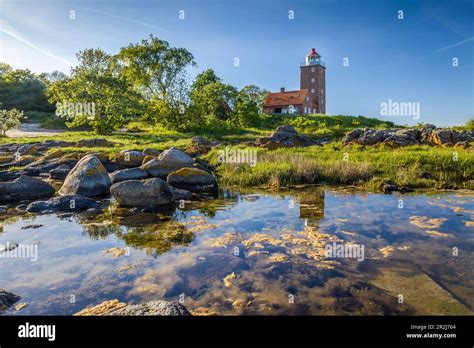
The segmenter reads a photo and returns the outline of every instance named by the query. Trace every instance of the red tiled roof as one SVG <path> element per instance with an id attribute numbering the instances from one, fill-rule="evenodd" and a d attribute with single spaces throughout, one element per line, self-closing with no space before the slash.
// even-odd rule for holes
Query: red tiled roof
<path id="1" fill-rule="evenodd" d="M 308 93 L 308 89 L 304 89 L 300 90 L 292 91 L 273 93 L 269 94 L 265 99 L 264 107 L 284 106 L 295 105 L 303 105 L 304 100 Z"/>

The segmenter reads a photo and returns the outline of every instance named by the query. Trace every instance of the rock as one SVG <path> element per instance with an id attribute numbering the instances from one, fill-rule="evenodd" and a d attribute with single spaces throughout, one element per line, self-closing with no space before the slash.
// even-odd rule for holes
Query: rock
<path id="1" fill-rule="evenodd" d="M 192 166 L 194 162 L 192 158 L 188 155 L 182 151 L 176 148 L 173 147 L 167 150 L 166 150 L 159 155 L 158 159 L 164 163 L 170 165 L 183 167 L 188 166 Z"/>
<path id="2" fill-rule="evenodd" d="M 146 155 L 143 160 L 142 163 L 142 165 L 146 164 L 146 163 L 151 161 L 157 158 L 153 156 Z"/>
<path id="3" fill-rule="evenodd" d="M 58 192 L 62 195 L 82 195 L 88 197 L 92 197 L 107 194 L 111 183 L 108 173 L 102 164 L 96 156 L 90 155 L 82 158 L 70 172 L 67 176 L 62 187 Z"/>
<path id="4" fill-rule="evenodd" d="M 218 145 L 220 143 L 218 142 L 212 142 L 202 137 L 196 136 L 194 136 L 191 140 L 191 145 L 187 146 L 185 150 L 185 153 L 189 154 L 191 156 L 203 155 L 210 151 L 213 147 Z"/>
<path id="5" fill-rule="evenodd" d="M 157 157 L 159 156 L 161 152 L 159 150 L 151 148 L 146 148 L 141 152 L 145 155 L 148 156 Z"/>
<path id="6" fill-rule="evenodd" d="M 470 147 L 470 143 L 466 141 L 460 141 L 456 143 L 455 142 L 454 148 L 459 148 L 466 149 Z"/>
<path id="7" fill-rule="evenodd" d="M 293 126 L 289 125 L 281 125 L 276 128 L 275 132 L 279 133 L 283 132 L 288 133 L 297 134 L 297 132 Z"/>
<path id="8" fill-rule="evenodd" d="M 23 175 L 18 178 L 10 182 L 0 183 L 0 201 L 6 202 L 7 201 L 34 200 L 34 199 L 51 197 L 55 192 L 53 187 L 47 183 L 41 180 L 36 178 L 32 178 L 28 176 Z"/>
<path id="9" fill-rule="evenodd" d="M 397 185 L 393 184 L 389 184 L 387 183 L 383 185 L 382 188 L 383 193 L 387 194 L 398 190 L 398 189 Z"/>
<path id="10" fill-rule="evenodd" d="M 356 141 L 364 132 L 362 129 L 355 129 L 355 130 L 348 132 L 342 140 L 342 144 L 345 146 L 346 145 L 348 145 Z"/>
<path id="11" fill-rule="evenodd" d="M 109 156 L 107 154 L 99 152 L 91 152 L 84 155 L 80 156 L 82 158 L 86 156 L 93 155 L 97 157 L 101 163 L 105 165 L 106 164 L 110 162 Z"/>
<path id="12" fill-rule="evenodd" d="M 386 138 L 383 142 L 388 145 L 397 146 L 402 146 L 415 145 L 419 144 L 420 131 L 417 129 L 410 128 L 412 129 L 404 129 L 397 131 Z"/>
<path id="13" fill-rule="evenodd" d="M 189 316 L 191 315 L 185 307 L 179 303 L 166 301 L 152 301 L 141 304 L 133 305 L 128 305 L 117 300 L 113 300 L 104 302 L 94 307 L 85 309 L 75 314 L 77 316 L 93 315 L 106 316 Z"/>
<path id="14" fill-rule="evenodd" d="M 8 208 L 7 206 L 0 206 L 0 214 L 7 212 Z"/>
<path id="15" fill-rule="evenodd" d="M 38 201 L 30 203 L 26 209 L 26 211 L 30 213 L 63 212 L 71 212 L 85 210 L 99 206 L 95 200 L 78 195 L 73 196 L 67 196 L 55 197 L 50 199 L 46 201 Z"/>
<path id="16" fill-rule="evenodd" d="M 172 191 L 169 186 L 164 180 L 157 178 L 150 178 L 152 179 L 138 180 L 129 180 L 120 182 L 112 185 L 110 191 L 120 206 L 139 207 L 149 207 L 165 205 L 172 203 L 174 199 Z"/>
<path id="17" fill-rule="evenodd" d="M 122 150 L 116 157 L 116 162 L 127 168 L 137 167 L 141 165 L 145 156 L 142 152 L 138 151 L 126 150 Z"/>
<path id="18" fill-rule="evenodd" d="M 12 171 L 7 170 L 3 171 L 0 171 L 0 181 L 11 181 L 16 179 L 22 175 L 24 175 L 24 172 L 16 171 Z"/>
<path id="19" fill-rule="evenodd" d="M 76 143 L 76 147 L 108 147 L 114 144 L 113 142 L 109 142 L 107 139 L 101 138 L 95 138 L 93 139 L 87 139 L 81 140 Z"/>
<path id="20" fill-rule="evenodd" d="M 52 149 L 46 153 L 43 157 L 43 160 L 46 160 L 60 157 L 63 155 L 63 151 L 59 148 L 57 149 Z"/>
<path id="21" fill-rule="evenodd" d="M 143 164 L 140 168 L 146 171 L 150 177 L 157 177 L 165 180 L 169 174 L 181 168 L 188 166 L 193 166 L 194 160 L 188 155 L 180 150 L 173 147 L 161 153 L 159 157 Z"/>
<path id="22" fill-rule="evenodd" d="M 3 289 L 0 289 L 0 310 L 5 310 L 12 306 L 12 305 L 17 302 L 22 298 L 19 296 L 14 294 L 7 291 Z"/>
<path id="23" fill-rule="evenodd" d="M 217 190 L 217 183 L 215 177 L 211 174 L 205 171 L 195 168 L 182 168 L 168 175 L 167 180 L 168 184 L 169 184 L 176 188 L 185 190 L 197 193 L 206 192 L 213 192 Z"/>
<path id="24" fill-rule="evenodd" d="M 26 155 L 36 155 L 38 152 L 38 147 L 34 144 L 25 144 L 18 148 L 18 149 L 15 154 L 16 157 L 18 157 Z"/>
<path id="25" fill-rule="evenodd" d="M 64 164 L 57 166 L 56 168 L 49 171 L 49 176 L 51 179 L 58 180 L 64 180 L 67 176 L 71 169 L 68 165 Z"/>
<path id="26" fill-rule="evenodd" d="M 293 126 L 289 125 L 282 125 L 277 127 L 275 131 L 268 137 L 261 137 L 257 139 L 254 144 L 255 145 L 270 149 L 274 149 L 282 147 L 291 147 L 300 146 L 302 147 L 314 145 L 318 145 L 317 141 L 314 141 L 303 135 L 297 133 Z"/>
<path id="27" fill-rule="evenodd" d="M 193 193 L 189 191 L 175 188 L 171 186 L 170 187 L 173 195 L 173 199 L 174 201 L 185 200 L 191 200 L 193 197 Z"/>
<path id="28" fill-rule="evenodd" d="M 113 172 L 110 176 L 112 183 L 115 183 L 127 180 L 137 180 L 144 179 L 148 177 L 148 173 L 144 170 L 140 168 L 130 168 L 128 169 L 120 170 Z"/>
<path id="29" fill-rule="evenodd" d="M 389 132 L 385 130 L 368 129 L 357 139 L 357 143 L 358 143 L 362 145 L 373 145 L 380 142 L 384 141 L 389 135 Z"/>

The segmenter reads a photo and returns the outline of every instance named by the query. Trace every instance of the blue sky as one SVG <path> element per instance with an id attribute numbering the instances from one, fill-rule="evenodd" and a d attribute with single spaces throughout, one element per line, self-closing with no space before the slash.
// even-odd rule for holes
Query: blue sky
<path id="1" fill-rule="evenodd" d="M 175 46 L 184 47 L 193 53 L 198 67 L 190 71 L 191 77 L 208 68 L 213 68 L 224 81 L 240 87 L 251 83 L 276 92 L 283 86 L 288 90 L 299 89 L 299 65 L 311 47 L 315 47 L 326 63 L 327 114 L 364 115 L 387 119 L 402 124 L 427 122 L 439 125 L 456 125 L 465 123 L 469 117 L 474 117 L 474 0 L 359 0 L 310 0 L 306 1 L 266 0 L 173 0 L 159 1 L 126 0 L 78 1 L 40 0 L 0 0 L 0 59 L 18 68 L 28 68 L 36 72 L 58 70 L 69 72 L 69 65 L 75 63 L 75 53 L 83 48 L 98 47 L 115 54 L 122 47 L 145 38 L 151 33 Z M 421 117 L 416 122 L 410 117 L 380 116 L 380 104 L 387 101 L 420 103 Z M 403 11 L 403 20 L 397 19 L 399 10 Z M 237 56 L 241 65 L 234 67 L 234 60 Z M 458 67 L 453 67 L 453 58 L 458 58 Z M 349 59 L 349 66 L 343 66 L 344 57 Z M 70 10 L 75 11 L 75 19 L 70 19 Z M 294 11 L 294 19 L 289 19 L 289 10 Z M 181 9 L 185 15 L 185 20 L 179 18 Z"/>

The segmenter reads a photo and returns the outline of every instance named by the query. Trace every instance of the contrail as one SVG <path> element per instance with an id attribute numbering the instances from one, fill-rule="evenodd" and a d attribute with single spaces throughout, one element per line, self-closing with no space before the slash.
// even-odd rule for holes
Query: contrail
<path id="1" fill-rule="evenodd" d="M 471 37 L 466 39 L 451 45 L 444 47 L 438 49 L 432 52 L 432 53 L 436 53 L 442 51 L 458 46 L 470 41 L 474 41 L 474 37 Z"/>
<path id="2" fill-rule="evenodd" d="M 133 23 L 148 27 L 153 29 L 160 30 L 165 32 L 169 31 L 165 29 L 149 23 L 137 20 L 119 15 L 102 11 L 90 8 L 82 7 L 77 7 L 77 8 L 96 13 L 104 15 L 113 18 L 119 19 Z"/>
<path id="3" fill-rule="evenodd" d="M 0 31 L 10 36 L 20 42 L 24 44 L 38 52 L 44 55 L 54 59 L 61 62 L 69 67 L 74 66 L 71 62 L 64 58 L 56 55 L 45 50 L 37 46 L 33 43 L 22 37 L 13 30 L 1 20 L 0 21 Z"/>

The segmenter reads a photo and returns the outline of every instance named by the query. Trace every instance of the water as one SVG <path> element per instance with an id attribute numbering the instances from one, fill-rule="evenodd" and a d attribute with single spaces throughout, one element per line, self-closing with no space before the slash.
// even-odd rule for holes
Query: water
<path id="1" fill-rule="evenodd" d="M 466 191 L 404 195 L 385 195 L 330 188 L 305 188 L 289 192 L 273 193 L 265 192 L 241 193 L 227 192 L 218 199 L 192 203 L 181 209 L 159 213 L 133 213 L 111 205 L 102 215 L 74 214 L 29 215 L 16 213 L 0 214 L 0 244 L 13 243 L 37 246 L 37 261 L 25 258 L 0 258 L 0 287 L 19 295 L 27 306 L 20 310 L 10 309 L 6 315 L 71 315 L 86 307 L 114 298 L 127 303 L 139 303 L 157 299 L 180 300 L 195 314 L 246 315 L 322 315 L 472 314 L 474 310 L 474 193 Z M 327 244 L 363 247 L 363 253 L 328 258 L 325 249 Z"/>

